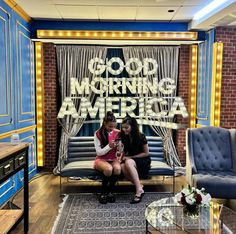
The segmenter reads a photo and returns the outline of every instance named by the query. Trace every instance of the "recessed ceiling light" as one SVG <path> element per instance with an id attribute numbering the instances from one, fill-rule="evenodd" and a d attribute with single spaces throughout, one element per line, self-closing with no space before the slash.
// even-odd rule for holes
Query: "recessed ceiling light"
<path id="1" fill-rule="evenodd" d="M 173 9 L 169 9 L 168 12 L 171 13 L 175 11 Z"/>

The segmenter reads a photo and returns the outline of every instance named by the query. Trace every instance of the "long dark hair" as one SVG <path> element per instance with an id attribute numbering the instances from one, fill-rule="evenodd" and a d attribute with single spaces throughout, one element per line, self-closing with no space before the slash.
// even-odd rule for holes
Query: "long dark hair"
<path id="1" fill-rule="evenodd" d="M 102 125 L 99 130 L 98 129 L 101 138 L 100 140 L 102 148 L 103 147 L 104 147 L 109 143 L 108 138 L 108 133 L 105 127 L 105 123 L 110 122 L 116 122 L 116 119 L 113 113 L 114 112 L 109 111 L 105 114 L 107 115 L 104 117 Z"/>
<path id="2" fill-rule="evenodd" d="M 141 137 L 141 135 L 138 124 L 136 119 L 129 116 L 128 116 L 123 119 L 122 124 L 127 124 L 131 126 L 130 138 L 131 142 L 129 142 L 133 145 L 135 145 L 139 144 Z M 121 133 L 120 133 L 122 140 L 126 141 L 128 139 L 126 139 L 127 137 L 123 131 L 121 127 Z"/>

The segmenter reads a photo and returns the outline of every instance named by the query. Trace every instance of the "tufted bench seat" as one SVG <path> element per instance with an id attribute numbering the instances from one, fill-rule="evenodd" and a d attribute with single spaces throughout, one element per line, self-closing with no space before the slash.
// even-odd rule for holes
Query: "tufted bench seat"
<path id="1" fill-rule="evenodd" d="M 198 188 L 204 187 L 208 193 L 210 193 L 212 197 L 217 198 L 223 198 L 227 199 L 236 198 L 236 130 L 231 128 L 231 130 L 218 127 L 207 127 L 203 128 L 193 129 L 188 129 L 186 138 L 187 140 L 187 181 L 192 185 Z"/>
<path id="2" fill-rule="evenodd" d="M 78 177 L 82 179 L 86 178 L 87 179 L 101 179 L 101 173 L 93 168 L 93 163 L 96 156 L 96 153 L 94 145 L 94 137 L 92 136 L 82 137 L 70 137 L 68 143 L 68 153 L 67 158 L 64 162 L 64 166 L 60 170 L 60 177 Z M 163 143 L 161 137 L 153 136 L 148 136 L 147 139 L 149 147 L 149 154 L 152 159 L 151 168 L 149 172 L 149 176 L 173 176 L 173 190 L 174 188 L 174 168 L 172 168 L 166 163 L 164 158 Z"/>

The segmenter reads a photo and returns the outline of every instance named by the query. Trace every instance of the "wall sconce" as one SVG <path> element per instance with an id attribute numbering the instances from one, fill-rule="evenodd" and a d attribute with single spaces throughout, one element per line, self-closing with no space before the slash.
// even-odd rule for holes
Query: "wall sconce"
<path id="1" fill-rule="evenodd" d="M 198 46 L 196 45 L 192 45 L 191 48 L 191 58 L 190 77 L 190 81 L 189 90 L 190 88 L 189 103 L 190 115 L 189 124 L 190 128 L 195 128 L 196 126 L 196 106 L 197 88 L 197 71 L 198 53 Z"/>
<path id="2" fill-rule="evenodd" d="M 38 166 L 43 166 L 44 161 L 43 158 L 44 154 L 43 133 L 43 112 L 44 114 L 43 107 L 43 63 L 42 48 L 43 44 L 40 42 L 36 42 L 35 45 L 36 57 L 35 62 L 36 60 L 36 106 L 37 114 L 36 112 L 37 130 L 37 150 Z"/>
<path id="3" fill-rule="evenodd" d="M 221 90 L 222 74 L 222 70 L 223 50 L 223 43 L 221 42 L 215 42 L 213 46 L 213 55 L 212 74 L 212 83 L 211 102 L 211 126 L 220 126 L 220 122 L 221 98 Z"/>

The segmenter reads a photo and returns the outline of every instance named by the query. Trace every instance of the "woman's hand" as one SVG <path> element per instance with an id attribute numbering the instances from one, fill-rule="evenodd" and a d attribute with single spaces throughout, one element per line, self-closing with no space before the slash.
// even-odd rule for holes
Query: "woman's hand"
<path id="1" fill-rule="evenodd" d="M 116 156 L 119 162 L 121 163 L 123 160 L 123 158 L 124 154 L 118 151 L 116 152 Z"/>
<path id="2" fill-rule="evenodd" d="M 123 156 L 122 159 L 123 162 L 129 159 L 131 159 L 131 157 L 125 156 Z"/>
<path id="3" fill-rule="evenodd" d="M 109 146 L 110 148 L 114 148 L 117 147 L 117 143 L 113 140 L 109 142 Z"/>

